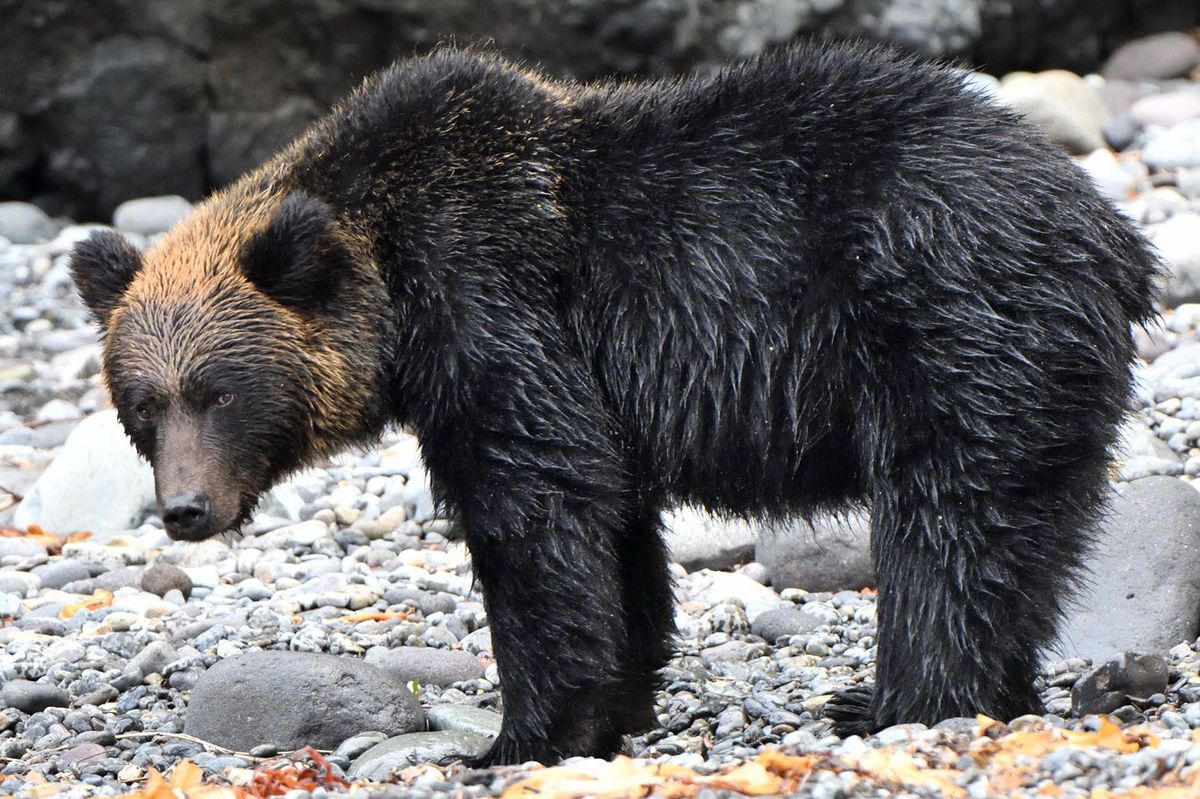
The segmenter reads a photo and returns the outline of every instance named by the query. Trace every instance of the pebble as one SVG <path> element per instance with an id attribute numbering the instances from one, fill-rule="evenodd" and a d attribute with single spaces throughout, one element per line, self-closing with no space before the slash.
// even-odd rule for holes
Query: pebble
<path id="1" fill-rule="evenodd" d="M 1173 305 L 1200 300 L 1200 213 L 1194 212 L 1178 213 L 1149 230 L 1150 237 L 1167 265 L 1169 272 L 1165 288 L 1166 300 Z"/>
<path id="2" fill-rule="evenodd" d="M 1131 115 L 1142 126 L 1156 126 L 1170 128 L 1188 120 L 1200 117 L 1200 89 L 1183 91 L 1169 91 L 1147 96 L 1136 101 L 1130 108 Z"/>
<path id="3" fill-rule="evenodd" d="M 141 579 L 141 585 L 144 590 L 162 597 L 172 590 L 178 590 L 185 599 L 191 596 L 193 588 L 193 581 L 185 571 L 174 565 L 167 563 L 155 563 L 146 570 Z M 214 581 L 206 587 L 215 587 Z"/>
<path id="4" fill-rule="evenodd" d="M 502 719 L 501 715 L 486 709 L 462 705 L 440 705 L 429 709 L 426 714 L 429 730 L 456 730 L 475 734 L 488 739 L 494 739 L 500 732 Z"/>
<path id="5" fill-rule="evenodd" d="M 1143 161 L 1152 168 L 1169 169 L 1200 167 L 1200 119 L 1190 119 L 1151 136 L 1143 148 L 1141 155 Z"/>

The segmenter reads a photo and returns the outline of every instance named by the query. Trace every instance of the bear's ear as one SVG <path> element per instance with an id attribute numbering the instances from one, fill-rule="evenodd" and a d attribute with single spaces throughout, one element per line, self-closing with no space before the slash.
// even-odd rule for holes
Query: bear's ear
<path id="1" fill-rule="evenodd" d="M 95 231 L 90 237 L 76 244 L 70 257 L 69 268 L 81 298 L 101 326 L 107 330 L 111 314 L 142 265 L 141 254 L 123 237 L 113 230 Z"/>
<path id="2" fill-rule="evenodd" d="M 302 309 L 316 307 L 329 300 L 346 265 L 347 253 L 335 234 L 335 224 L 332 210 L 324 201 L 297 190 L 283 200 L 265 229 L 257 233 L 243 246 L 240 255 L 245 274 L 257 288 L 280 303 Z"/>

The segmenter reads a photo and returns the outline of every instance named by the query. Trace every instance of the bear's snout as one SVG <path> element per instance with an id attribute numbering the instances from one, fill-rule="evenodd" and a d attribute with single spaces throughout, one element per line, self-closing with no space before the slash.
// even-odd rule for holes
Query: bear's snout
<path id="1" fill-rule="evenodd" d="M 212 534 L 212 502 L 206 494 L 190 491 L 185 491 L 166 498 L 162 504 L 161 513 L 164 525 L 170 537 L 176 540 L 200 540 Z"/>

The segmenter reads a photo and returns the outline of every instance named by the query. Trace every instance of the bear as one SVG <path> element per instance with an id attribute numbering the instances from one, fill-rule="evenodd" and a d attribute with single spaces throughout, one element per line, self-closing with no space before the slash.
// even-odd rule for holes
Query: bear
<path id="1" fill-rule="evenodd" d="M 128 437 L 153 466 L 162 520 L 172 539 L 199 540 L 239 527 L 269 487 L 297 469 L 402 424 L 417 435 L 437 494 L 461 527 L 486 604 L 505 705 L 501 731 L 480 765 L 618 753 L 625 736 L 653 726 L 658 673 L 673 654 L 673 591 L 659 519 L 663 507 L 687 500 L 720 514 L 773 520 L 860 507 L 869 510 L 878 587 L 876 679 L 837 696 L 827 710 L 839 735 L 979 713 L 1003 719 L 1040 711 L 1035 677 L 1105 506 L 1112 447 L 1131 396 L 1132 326 L 1151 319 L 1158 260 L 1143 238 L 1044 137 L 964 81 L 963 73 L 872 45 L 796 45 L 698 76 L 646 82 L 560 83 L 487 51 L 446 47 L 382 70 L 265 164 L 209 198 L 144 254 L 109 230 L 77 245 L 69 262 L 81 296 L 104 332 L 102 371 Z"/>

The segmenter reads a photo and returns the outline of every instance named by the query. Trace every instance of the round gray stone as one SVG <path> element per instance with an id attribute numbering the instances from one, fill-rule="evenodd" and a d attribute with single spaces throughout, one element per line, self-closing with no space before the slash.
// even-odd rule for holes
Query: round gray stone
<path id="1" fill-rule="evenodd" d="M 186 572 L 172 564 L 159 562 L 151 565 L 141 577 L 141 586 L 143 590 L 161 597 L 166 595 L 170 590 L 178 590 L 186 598 L 190 597 L 193 587 L 193 582 Z"/>
<path id="2" fill-rule="evenodd" d="M 235 750 L 248 751 L 259 744 L 272 743 L 282 752 L 309 745 L 322 749 L 334 749 L 343 741 L 367 728 L 395 735 L 424 729 L 424 717 L 420 704 L 399 677 L 357 659 L 316 653 L 266 651 L 245 654 L 223 660 L 204 672 L 193 689 L 185 720 L 185 733 Z"/>
<path id="3" fill-rule="evenodd" d="M 45 557 L 48 553 L 44 546 L 36 541 L 18 537 L 0 537 L 0 559 L 13 556 L 23 558 Z"/>
<path id="4" fill-rule="evenodd" d="M 1174 169 L 1200 166 L 1200 119 L 1193 119 L 1174 126 L 1151 137 L 1142 150 L 1142 158 L 1145 164 L 1151 167 L 1166 169 Z"/>
<path id="5" fill-rule="evenodd" d="M 28 244 L 53 238 L 59 228 L 42 209 L 29 203 L 19 202 L 0 202 L 0 235 L 15 244 Z"/>
<path id="6" fill-rule="evenodd" d="M 798 522 L 793 529 L 782 530 L 768 529 L 763 531 L 757 542 L 755 559 L 764 565 L 770 577 L 771 585 L 777 589 L 793 587 L 816 592 L 824 591 L 855 590 L 875 584 L 870 549 L 869 521 L 865 514 L 851 514 L 847 520 L 834 519 L 818 520 L 811 526 Z"/>
<path id="7" fill-rule="evenodd" d="M 138 670 L 144 675 L 154 673 L 162 673 L 165 667 L 177 659 L 178 655 L 175 649 L 170 643 L 160 640 L 150 642 L 145 648 L 129 661 L 126 667 L 127 670 Z"/>
<path id="8" fill-rule="evenodd" d="M 681 564 L 689 571 L 705 568 L 717 569 L 730 567 L 750 561 L 753 556 L 757 527 L 743 520 L 722 518 L 710 515 L 697 508 L 685 506 L 663 514 L 664 538 L 672 560 Z"/>
<path id="9" fill-rule="evenodd" d="M 166 231 L 192 211 L 192 204 L 182 197 L 174 195 L 133 199 L 122 203 L 115 209 L 113 219 L 114 227 L 148 236 Z"/>
<path id="10" fill-rule="evenodd" d="M 1063 70 L 1050 70 L 1034 74 L 1020 73 L 1004 78 L 998 96 L 1055 142 L 1075 154 L 1085 155 L 1105 146 L 1103 128 L 1112 118 L 1096 91 L 1077 75 Z"/>
<path id="11" fill-rule="evenodd" d="M 85 564 L 73 559 L 60 559 L 36 568 L 32 571 L 41 579 L 41 584 L 44 589 L 60 589 L 69 583 L 88 579 L 92 576 L 89 569 Z"/>
<path id="12" fill-rule="evenodd" d="M 1102 74 L 1109 79 L 1142 80 L 1158 80 L 1186 76 L 1191 69 L 1200 64 L 1200 43 L 1184 31 L 1173 31 L 1140 37 L 1122 45 L 1114 51 L 1102 68 Z"/>
<path id="13" fill-rule="evenodd" d="M 755 618 L 751 624 L 751 631 L 770 643 L 781 637 L 808 634 L 824 623 L 822 619 L 805 612 L 796 608 L 780 608 L 775 610 L 767 611 Z"/>
<path id="14" fill-rule="evenodd" d="M 118 420 L 115 411 L 109 410 L 96 413 L 80 422 L 70 434 L 54 460 L 37 481 L 18 507 L 12 523 L 23 529 L 34 523 L 47 530 L 62 534 L 84 530 L 100 533 L 135 528 L 155 504 L 153 470 L 135 451 Z"/>

